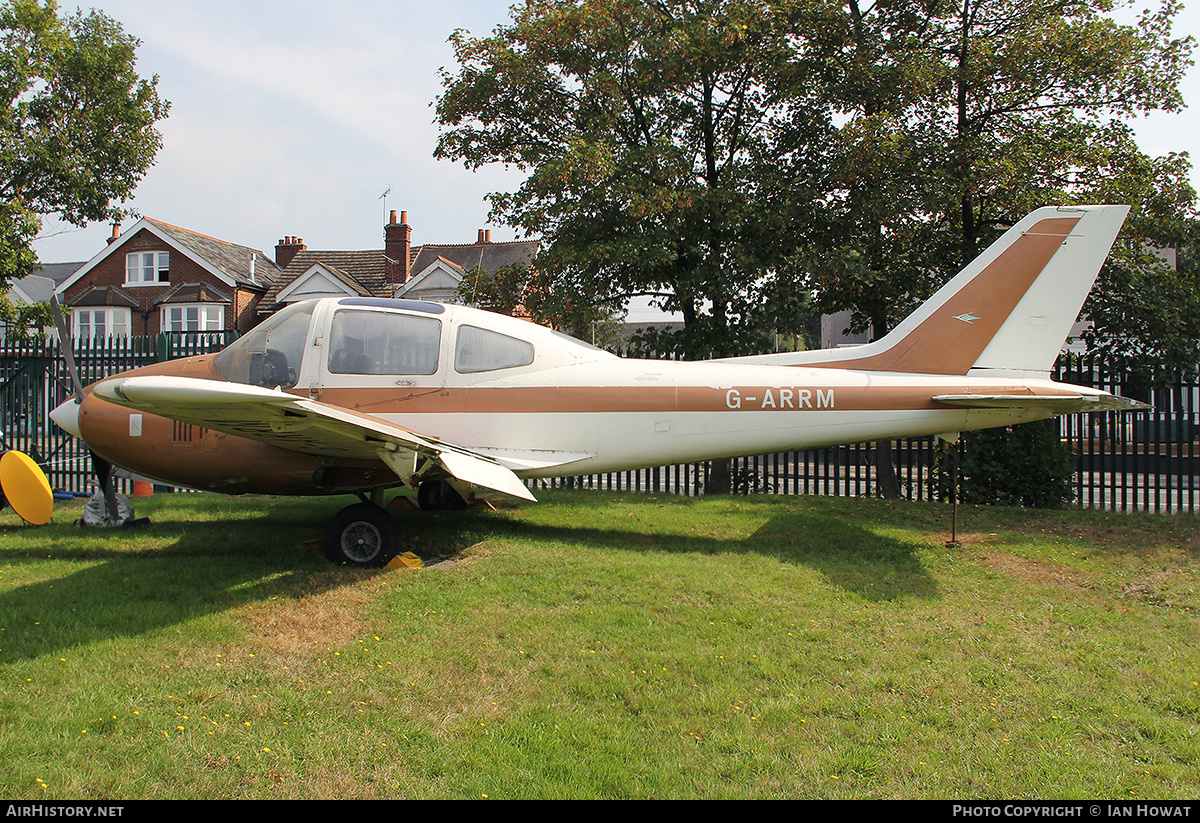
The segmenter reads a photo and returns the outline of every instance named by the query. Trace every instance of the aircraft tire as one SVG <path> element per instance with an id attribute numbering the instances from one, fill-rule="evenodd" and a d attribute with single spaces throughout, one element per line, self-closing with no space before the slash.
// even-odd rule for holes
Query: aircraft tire
<path id="1" fill-rule="evenodd" d="M 426 480 L 419 485 L 418 492 L 418 505 L 421 510 L 460 510 L 465 509 L 467 504 L 455 489 L 447 482 L 443 480 Z"/>
<path id="2" fill-rule="evenodd" d="M 367 503 L 358 503 L 342 509 L 329 524 L 326 537 L 326 551 L 332 561 L 339 564 L 366 567 L 376 567 L 384 565 L 396 555 L 396 525 L 390 514 L 378 506 Z"/>

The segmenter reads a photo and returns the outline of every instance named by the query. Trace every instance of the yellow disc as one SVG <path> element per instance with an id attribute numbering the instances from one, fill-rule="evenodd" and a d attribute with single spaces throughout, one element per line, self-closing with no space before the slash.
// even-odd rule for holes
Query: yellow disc
<path id="1" fill-rule="evenodd" d="M 43 525 L 49 521 L 53 510 L 53 495 L 45 474 L 30 457 L 20 451 L 9 451 L 0 456 L 0 486 L 8 502 L 22 519 L 33 525 Z"/>

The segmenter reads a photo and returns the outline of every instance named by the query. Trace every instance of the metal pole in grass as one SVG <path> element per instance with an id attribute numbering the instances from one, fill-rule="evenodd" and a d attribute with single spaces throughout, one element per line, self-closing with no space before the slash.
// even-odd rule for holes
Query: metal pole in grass
<path id="1" fill-rule="evenodd" d="M 950 491 L 952 506 L 952 538 L 945 543 L 946 548 L 961 548 L 961 544 L 957 537 L 957 509 L 958 487 L 958 453 L 957 444 L 959 437 L 959 433 L 955 432 L 947 434 L 940 434 L 936 437 L 943 442 L 943 451 L 950 453 L 951 471 L 951 480 Z"/>

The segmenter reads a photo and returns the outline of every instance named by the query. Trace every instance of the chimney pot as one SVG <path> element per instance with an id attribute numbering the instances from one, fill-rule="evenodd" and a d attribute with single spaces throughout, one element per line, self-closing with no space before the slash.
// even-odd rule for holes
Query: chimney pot
<path id="1" fill-rule="evenodd" d="M 397 210 L 391 210 L 390 213 L 389 224 L 393 225 L 397 224 Z"/>
<path id="2" fill-rule="evenodd" d="M 295 236 L 283 236 L 276 247 L 275 252 L 275 259 L 278 266 L 285 268 L 289 265 L 298 253 L 305 250 L 302 239 Z"/>

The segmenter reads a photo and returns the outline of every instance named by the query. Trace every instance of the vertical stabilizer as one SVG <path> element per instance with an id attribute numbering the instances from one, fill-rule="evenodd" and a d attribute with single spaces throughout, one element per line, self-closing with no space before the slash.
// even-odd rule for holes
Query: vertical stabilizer
<path id="1" fill-rule="evenodd" d="M 870 344 L 839 349 L 735 359 L 739 361 L 874 371 L 962 375 L 1044 376 L 1053 365 L 1128 212 L 1128 205 L 1042 207 L 1021 220 L 886 336 Z"/>

